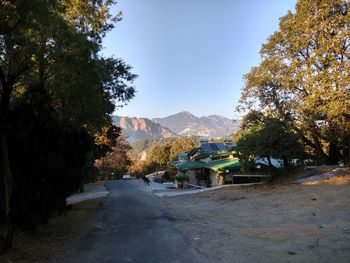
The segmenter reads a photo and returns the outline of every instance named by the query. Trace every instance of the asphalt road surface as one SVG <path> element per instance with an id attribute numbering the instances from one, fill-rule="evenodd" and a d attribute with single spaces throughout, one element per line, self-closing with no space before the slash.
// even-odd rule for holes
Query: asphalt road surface
<path id="1" fill-rule="evenodd" d="M 145 186 L 138 181 L 120 181 L 107 182 L 107 186 L 110 192 L 96 216 L 92 221 L 84 234 L 77 239 L 72 247 L 58 262 L 63 263 L 85 263 L 94 262 L 99 263 L 106 262 L 117 263 L 121 262 L 160 263 L 194 263 L 198 262 L 203 263 L 210 262 L 207 258 L 189 246 L 182 234 L 173 227 L 171 218 L 167 217 L 166 209 L 161 200 L 157 197 Z"/>

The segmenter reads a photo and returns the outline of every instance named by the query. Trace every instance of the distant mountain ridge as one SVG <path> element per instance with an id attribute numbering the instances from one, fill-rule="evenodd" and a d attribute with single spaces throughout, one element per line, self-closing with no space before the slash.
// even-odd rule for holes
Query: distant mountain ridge
<path id="1" fill-rule="evenodd" d="M 124 131 L 126 138 L 129 142 L 134 142 L 140 140 L 154 138 L 158 139 L 175 137 L 177 135 L 167 128 L 163 127 L 159 124 L 152 121 L 152 120 L 145 118 L 128 117 L 118 116 L 113 116 L 112 119 L 114 124 L 122 128 Z"/>
<path id="2" fill-rule="evenodd" d="M 233 133 L 238 131 L 240 122 L 237 120 L 232 120 L 222 116 L 218 115 L 213 115 L 200 117 L 196 117 L 196 116 L 187 111 L 184 111 L 179 113 L 162 118 L 156 118 L 152 119 L 154 122 L 158 123 L 162 126 L 168 128 L 177 134 L 181 136 L 189 136 L 193 135 L 209 137 L 222 137 Z"/>
<path id="3" fill-rule="evenodd" d="M 119 116 L 113 116 L 113 122 L 124 130 L 126 136 L 128 141 L 133 142 L 144 139 L 155 138 L 159 139 L 164 138 L 169 138 L 179 136 L 193 136 L 191 135 L 206 137 L 210 138 L 226 136 L 238 131 L 240 122 L 236 120 L 231 120 L 225 117 L 218 115 L 214 115 L 199 117 L 197 117 L 189 112 L 185 111 L 162 118 L 155 118 L 151 120 L 146 118 L 125 117 Z"/>

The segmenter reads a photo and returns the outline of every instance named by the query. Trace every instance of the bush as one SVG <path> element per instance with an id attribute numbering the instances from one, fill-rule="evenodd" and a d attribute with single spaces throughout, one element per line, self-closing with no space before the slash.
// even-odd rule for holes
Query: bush
<path id="1" fill-rule="evenodd" d="M 162 177 L 165 179 L 163 180 L 170 181 L 171 181 L 170 173 L 167 171 L 165 171 Z"/>
<path id="2" fill-rule="evenodd" d="M 83 129 L 71 127 L 57 119 L 52 112 L 54 112 L 47 103 L 45 96 L 34 104 L 29 104 L 25 102 L 17 105 L 12 112 L 15 122 L 9 127 L 12 132 L 8 138 L 9 154 L 13 177 L 13 218 L 15 223 L 23 229 L 32 229 L 39 223 L 45 223 L 53 212 L 62 212 L 66 207 L 66 197 L 77 191 L 80 187 L 82 182 L 82 173 L 87 160 L 88 153 L 92 150 L 93 141 L 89 134 Z M 0 219 L 4 214 L 4 196 L 1 194 L 0 199 Z M 0 193 L 3 193 L 2 187 L 0 187 Z M 2 174 L 0 174 L 0 181 L 2 181 Z"/>
<path id="3" fill-rule="evenodd" d="M 180 182 L 182 182 L 189 181 L 189 177 L 185 175 L 179 175 L 175 177 L 176 180 Z"/>
<path id="4" fill-rule="evenodd" d="M 241 158 L 239 159 L 240 161 L 240 166 L 241 164 L 240 171 L 243 172 L 249 172 L 255 169 L 256 168 L 256 164 L 255 161 L 252 161 L 246 158 Z"/>
<path id="5" fill-rule="evenodd" d="M 154 182 L 160 183 L 163 183 L 167 181 L 163 178 L 161 177 L 160 178 L 156 178 L 155 177 Z"/>
<path id="6" fill-rule="evenodd" d="M 292 167 L 274 168 L 270 169 L 271 178 L 270 176 L 270 182 L 288 180 L 295 180 L 297 179 L 299 174 L 304 170 L 304 167 L 302 166 L 296 166 Z"/>
<path id="7" fill-rule="evenodd" d="M 163 176 L 169 176 L 169 180 L 174 180 L 176 176 L 177 172 L 177 171 L 174 167 L 170 166 L 170 168 L 169 166 L 166 172 L 168 174 Z"/>
<path id="8" fill-rule="evenodd" d="M 199 170 L 197 171 L 196 172 L 196 179 L 198 184 L 201 185 L 203 182 L 206 187 L 211 187 L 210 172 L 208 170 L 204 170 L 204 171 Z"/>

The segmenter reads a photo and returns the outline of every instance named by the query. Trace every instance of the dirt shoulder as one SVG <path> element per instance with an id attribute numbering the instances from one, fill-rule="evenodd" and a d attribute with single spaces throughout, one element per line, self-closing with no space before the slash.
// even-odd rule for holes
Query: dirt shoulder
<path id="1" fill-rule="evenodd" d="M 340 176 L 321 183 L 315 183 L 308 185 L 286 184 L 231 188 L 225 188 L 214 191 L 187 196 L 168 197 L 163 199 L 169 208 L 169 217 L 173 219 L 177 228 L 184 234 L 191 245 L 206 255 L 214 262 L 350 262 L 350 176 Z"/>
<path id="2" fill-rule="evenodd" d="M 85 201 L 72 205 L 72 209 L 61 215 L 51 218 L 47 225 L 41 225 L 33 232 L 25 232 L 17 231 L 14 236 L 13 249 L 4 255 L 0 256 L 0 262 L 9 263 L 14 263 L 49 262 L 53 260 L 58 256 L 64 253 L 71 241 L 73 241 L 85 228 L 89 220 L 95 213 L 103 198 Z"/>

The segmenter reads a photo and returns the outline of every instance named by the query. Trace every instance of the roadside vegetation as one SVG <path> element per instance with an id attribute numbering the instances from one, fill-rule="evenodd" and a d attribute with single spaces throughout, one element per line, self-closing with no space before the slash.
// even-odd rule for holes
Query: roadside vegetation
<path id="1" fill-rule="evenodd" d="M 148 174 L 153 173 L 159 171 L 166 171 L 164 180 L 171 179 L 175 179 L 176 172 L 174 168 L 169 165 L 169 162 L 178 157 L 180 153 L 189 151 L 194 147 L 199 145 L 200 137 L 196 136 L 190 137 L 182 137 L 169 139 L 159 140 L 146 140 L 137 142 L 131 145 L 132 149 L 129 156 L 133 159 L 131 166 L 129 166 L 129 173 L 137 177 L 142 177 Z M 140 155 L 144 151 L 146 158 L 144 159 L 140 159 Z"/>
<path id="2" fill-rule="evenodd" d="M 110 116 L 115 109 L 123 105 L 133 98 L 135 93 L 133 82 L 136 77 L 131 68 L 122 59 L 100 55 L 102 39 L 121 17 L 121 13 L 113 16 L 109 7 L 116 2 L 112 0 L 100 1 L 85 0 L 81 1 L 4 0 L 0 2 L 0 169 L 0 253 L 7 251 L 12 245 L 14 231 L 18 229 L 34 231 L 40 223 L 47 223 L 51 215 L 64 212 L 66 208 L 66 197 L 80 189 L 85 182 L 92 178 L 95 172 L 94 161 L 104 155 L 119 144 L 120 129 L 112 125 Z"/>
<path id="3" fill-rule="evenodd" d="M 116 141 L 115 145 L 103 156 L 95 161 L 95 166 L 98 170 L 96 180 L 115 180 L 120 179 L 128 172 L 128 168 L 132 162 L 131 158 L 129 157 L 129 153 L 132 148 L 122 135 Z"/>
<path id="4" fill-rule="evenodd" d="M 269 159 L 276 158 L 283 160 L 284 167 L 291 166 L 295 161 L 307 159 L 309 163 L 318 164 L 337 164 L 341 162 L 349 162 L 350 150 L 350 86 L 349 63 L 350 58 L 349 25 L 350 18 L 349 1 L 344 0 L 332 1 L 299 0 L 296 5 L 296 13 L 289 12 L 280 19 L 279 29 L 271 35 L 261 49 L 261 63 L 245 75 L 245 84 L 238 109 L 247 113 L 244 117 L 241 128 L 236 138 L 241 161 L 249 166 L 249 162 L 258 156 Z"/>
<path id="5" fill-rule="evenodd" d="M 28 263 L 33 262 L 42 263 L 55 262 L 55 260 L 64 254 L 69 248 L 69 244 L 74 241 L 74 239 L 82 233 L 91 218 L 95 213 L 103 199 L 94 199 L 80 202 L 71 207 L 64 214 L 52 216 L 48 221 L 48 223 L 39 225 L 35 230 L 27 231 L 22 231 L 16 230 L 14 233 L 14 237 L 13 248 L 7 253 L 0 255 L 0 262 L 9 263 L 13 262 L 18 263 Z"/>

